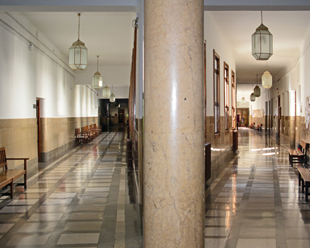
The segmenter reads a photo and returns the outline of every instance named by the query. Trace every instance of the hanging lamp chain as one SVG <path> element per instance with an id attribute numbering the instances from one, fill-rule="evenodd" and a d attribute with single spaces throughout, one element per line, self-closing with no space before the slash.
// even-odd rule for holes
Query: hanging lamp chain
<path id="1" fill-rule="evenodd" d="M 79 12 L 78 15 L 78 41 L 80 37 L 80 18 L 81 14 Z"/>
<path id="2" fill-rule="evenodd" d="M 99 62 L 99 55 L 97 55 L 97 73 L 99 70 L 98 71 Z"/>

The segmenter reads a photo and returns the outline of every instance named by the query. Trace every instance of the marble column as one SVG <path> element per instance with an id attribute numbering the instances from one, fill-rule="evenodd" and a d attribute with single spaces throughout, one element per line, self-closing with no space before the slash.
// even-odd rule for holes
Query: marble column
<path id="1" fill-rule="evenodd" d="M 183 248 L 204 247 L 204 103 L 203 70 L 203 0 L 145 0 L 145 73 L 145 104 L 145 114 L 143 187 L 144 248 L 167 247 Z"/>

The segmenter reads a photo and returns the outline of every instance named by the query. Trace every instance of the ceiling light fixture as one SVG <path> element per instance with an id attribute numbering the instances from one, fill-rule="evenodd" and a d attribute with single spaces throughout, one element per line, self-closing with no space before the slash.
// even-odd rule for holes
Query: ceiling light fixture
<path id="1" fill-rule="evenodd" d="M 259 97 L 261 95 L 261 91 L 259 86 L 257 84 L 254 89 L 254 95 L 255 97 Z M 258 81 L 258 73 L 256 76 L 256 84 Z"/>
<path id="2" fill-rule="evenodd" d="M 254 93 L 251 93 L 250 97 L 250 101 L 254 102 L 255 101 L 255 97 Z"/>
<path id="3" fill-rule="evenodd" d="M 252 36 L 252 54 L 255 58 L 257 60 L 268 60 L 273 54 L 273 36 L 265 25 L 263 25 L 263 15 L 261 10 L 261 25 L 257 28 L 255 32 Z"/>
<path id="4" fill-rule="evenodd" d="M 112 94 L 110 96 L 110 102 L 115 102 L 115 95 L 113 93 L 113 84 L 112 86 Z"/>
<path id="5" fill-rule="evenodd" d="M 266 64 L 266 70 L 262 76 L 262 86 L 266 89 L 270 89 L 272 86 L 272 76 L 268 70 L 267 69 L 267 61 Z"/>
<path id="6" fill-rule="evenodd" d="M 98 69 L 99 63 L 99 55 L 97 55 L 97 72 L 93 75 L 92 80 L 92 84 L 93 88 L 98 89 L 102 88 L 103 84 L 103 80 L 101 74 L 100 74 Z"/>
<path id="7" fill-rule="evenodd" d="M 79 39 L 80 37 L 80 13 L 78 13 L 78 40 L 73 43 L 72 45 L 69 49 L 69 65 L 72 70 L 82 70 L 86 69 L 87 65 L 88 50 L 87 49 L 84 43 Z"/>
<path id="8" fill-rule="evenodd" d="M 103 89 L 102 94 L 104 98 L 110 98 L 110 88 L 106 85 Z"/>

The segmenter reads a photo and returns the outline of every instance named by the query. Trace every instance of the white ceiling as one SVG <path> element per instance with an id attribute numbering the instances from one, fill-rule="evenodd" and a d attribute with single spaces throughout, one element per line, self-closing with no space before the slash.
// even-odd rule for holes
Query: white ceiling
<path id="1" fill-rule="evenodd" d="M 100 54 L 100 65 L 130 65 L 133 43 L 133 31 L 132 22 L 136 15 L 135 13 L 123 12 L 86 12 L 81 14 L 81 33 L 80 38 L 87 46 L 89 53 L 89 65 L 96 65 L 96 56 Z M 260 11 L 209 11 L 205 13 L 212 15 L 220 28 L 230 43 L 236 58 L 236 63 L 237 83 L 255 83 L 257 73 L 260 77 L 266 69 L 266 62 L 260 61 L 256 61 L 251 54 L 251 36 L 255 31 L 261 22 Z M 274 54 L 268 61 L 268 70 L 274 75 L 278 74 L 282 69 L 289 68 L 298 60 L 302 43 L 309 31 L 310 23 L 310 11 L 265 11 L 263 14 L 263 22 L 268 28 L 273 35 L 274 43 Z M 77 13 L 69 12 L 24 12 L 24 15 L 61 51 L 68 56 L 68 50 L 72 43 L 77 40 L 77 24 L 78 22 Z"/>
<path id="2" fill-rule="evenodd" d="M 251 55 L 251 37 L 257 28 L 261 23 L 261 15 L 260 11 L 214 11 L 206 13 L 211 14 L 218 24 L 218 25 L 233 48 L 233 52 L 235 55 L 236 61 L 237 83 L 255 83 L 257 73 L 260 77 L 266 69 L 266 61 L 258 61 Z M 301 45 L 309 32 L 310 24 L 310 11 L 263 11 L 263 24 L 268 27 L 273 36 L 273 54 L 267 62 L 269 71 L 275 76 L 283 70 L 292 69 L 292 64 L 296 64 L 300 54 Z"/>
<path id="3" fill-rule="evenodd" d="M 132 26 L 132 22 L 136 17 L 136 13 L 120 12 L 87 12 L 81 13 L 80 26 L 80 40 L 83 41 L 88 49 L 88 65 L 96 65 L 97 61 L 97 55 L 99 55 L 99 61 L 100 65 L 130 65 L 132 53 L 134 29 Z M 68 49 L 78 38 L 78 18 L 77 13 L 71 12 L 24 12 L 23 14 L 31 21 L 33 25 L 51 41 L 64 55 L 68 56 Z"/>

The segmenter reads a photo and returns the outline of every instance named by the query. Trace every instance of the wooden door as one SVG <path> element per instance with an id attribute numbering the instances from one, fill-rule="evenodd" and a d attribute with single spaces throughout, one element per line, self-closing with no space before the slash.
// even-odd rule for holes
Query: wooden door
<path id="1" fill-rule="evenodd" d="M 38 158 L 38 162 L 42 162 L 41 153 L 41 103 L 40 105 L 41 101 L 42 100 L 38 99 L 36 101 L 36 109 L 37 125 L 37 144 Z"/>

